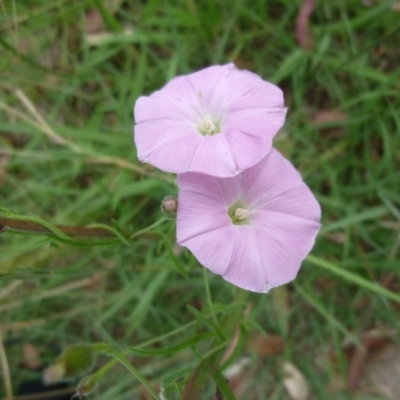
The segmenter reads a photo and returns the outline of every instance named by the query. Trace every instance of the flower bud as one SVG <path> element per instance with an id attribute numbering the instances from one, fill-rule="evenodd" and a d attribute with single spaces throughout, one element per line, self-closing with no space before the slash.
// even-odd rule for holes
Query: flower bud
<path id="1" fill-rule="evenodd" d="M 95 358 L 95 352 L 90 344 L 76 344 L 67 347 L 61 355 L 57 358 L 53 364 L 46 368 L 43 375 L 43 379 L 46 384 L 50 384 L 55 382 L 84 374 L 88 372 L 93 366 Z"/>
<path id="2" fill-rule="evenodd" d="M 98 382 L 98 378 L 95 373 L 90 375 L 88 375 L 81 379 L 77 386 L 77 391 L 75 395 L 77 397 L 80 399 L 84 398 L 87 395 L 91 393 L 96 389 Z"/>
<path id="3" fill-rule="evenodd" d="M 171 217 L 175 217 L 177 212 L 178 206 L 178 200 L 176 196 L 167 196 L 162 200 L 161 207 L 162 212 L 167 216 Z"/>

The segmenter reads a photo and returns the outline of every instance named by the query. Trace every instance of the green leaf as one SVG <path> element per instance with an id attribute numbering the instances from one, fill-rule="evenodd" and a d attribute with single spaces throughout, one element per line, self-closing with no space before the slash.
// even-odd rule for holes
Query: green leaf
<path id="1" fill-rule="evenodd" d="M 224 400 L 237 400 L 230 387 L 226 379 L 225 378 L 217 368 L 213 373 L 213 377 L 216 383 L 219 390 L 223 396 Z"/>

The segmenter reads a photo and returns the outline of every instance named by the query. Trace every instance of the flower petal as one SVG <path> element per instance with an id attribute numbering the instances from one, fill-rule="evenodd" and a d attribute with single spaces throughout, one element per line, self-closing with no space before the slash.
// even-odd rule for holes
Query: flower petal
<path id="1" fill-rule="evenodd" d="M 177 240 L 178 244 L 186 247 L 193 252 L 198 260 L 205 266 L 215 273 L 222 274 L 228 266 L 231 256 L 233 244 L 223 245 L 223 241 L 231 235 L 231 221 L 224 206 L 221 202 L 222 194 L 216 179 L 205 175 L 192 173 L 189 173 L 178 176 L 178 181 L 181 186 L 178 199 L 177 228 Z M 203 186 L 206 190 L 205 194 L 200 193 Z M 182 190 L 183 187 L 192 190 Z"/>
<path id="2" fill-rule="evenodd" d="M 289 215 L 266 210 L 258 210 L 253 213 L 251 222 L 257 239 L 262 259 L 265 267 L 267 282 L 273 287 L 284 284 L 292 280 L 296 277 L 302 261 L 311 250 L 314 244 L 316 236 L 320 228 L 320 224 L 316 221 L 310 220 Z"/>
<path id="3" fill-rule="evenodd" d="M 188 78 L 193 86 L 194 91 L 198 96 L 201 108 L 204 112 L 206 111 L 212 114 L 219 114 L 226 103 L 224 95 L 224 88 L 229 81 L 233 72 L 238 70 L 232 63 L 225 65 L 220 65 L 209 67 L 188 75 Z"/>
<path id="4" fill-rule="evenodd" d="M 180 174 L 177 176 L 178 186 L 180 190 L 180 195 L 183 195 L 184 193 L 191 192 L 196 193 L 202 196 L 206 196 L 211 198 L 215 200 L 218 204 L 224 200 L 219 183 L 219 180 L 214 177 L 202 174 L 189 172 L 191 173 Z"/>
<path id="5" fill-rule="evenodd" d="M 183 122 L 171 120 L 159 121 L 161 120 L 153 120 L 136 125 L 135 130 L 135 142 L 138 152 L 139 161 L 146 162 L 159 166 L 161 170 L 166 163 L 170 163 L 174 168 L 174 172 L 179 172 L 186 169 L 197 145 L 198 137 L 196 133 L 188 129 L 187 125 Z M 178 145 L 180 151 L 175 151 Z"/>
<path id="6" fill-rule="evenodd" d="M 316 221 L 320 221 L 321 217 L 321 207 L 308 187 L 303 181 L 301 176 L 294 166 L 276 150 L 272 149 L 270 153 L 258 164 L 243 173 L 244 191 L 246 200 L 251 204 L 254 209 L 262 209 L 284 213 Z"/>
<path id="7" fill-rule="evenodd" d="M 138 157 L 140 161 L 150 163 L 163 170 L 178 173 L 184 173 L 189 171 L 198 172 L 212 176 L 223 177 L 231 176 L 237 174 L 239 171 L 234 161 L 230 148 L 223 134 L 217 137 L 209 136 L 201 136 L 184 122 L 172 120 L 150 120 L 150 121 L 136 125 L 135 130 L 135 142 L 138 152 Z"/>
<path id="8" fill-rule="evenodd" d="M 264 292 L 267 281 L 267 272 L 263 265 L 263 261 L 260 252 L 255 231 L 249 226 L 244 225 L 242 226 L 233 226 L 231 231 L 235 233 L 235 237 L 232 257 L 227 270 L 223 275 L 224 279 L 241 288 L 256 292 Z M 226 239 L 222 245 L 226 246 Z M 230 236 L 229 240 L 232 240 Z"/>
<path id="9" fill-rule="evenodd" d="M 138 124 L 150 120 L 158 120 L 162 119 L 171 120 L 178 120 L 187 122 L 189 125 L 193 126 L 192 121 L 199 119 L 201 117 L 196 107 L 191 106 L 187 101 L 183 101 L 172 97 L 167 98 L 161 92 L 157 92 L 149 96 L 143 96 L 138 98 L 135 104 L 134 111 L 135 122 Z"/>
<path id="10" fill-rule="evenodd" d="M 227 143 L 229 143 L 230 151 L 237 166 L 237 173 L 242 172 L 259 162 L 264 154 L 260 152 L 261 148 L 269 152 L 272 147 L 272 140 L 266 137 L 257 136 L 237 131 L 238 132 L 232 132 L 232 134 L 226 138 Z"/>
<path id="11" fill-rule="evenodd" d="M 259 76 L 249 71 L 243 71 L 237 70 L 229 76 L 229 86 L 224 87 L 224 92 L 227 100 L 230 100 L 228 112 L 253 108 L 275 108 L 280 109 L 284 108 L 284 104 L 283 93 L 281 89 L 273 84 L 262 80 Z"/>
<path id="12" fill-rule="evenodd" d="M 208 232 L 214 231 L 232 225 L 224 204 L 221 191 L 215 179 L 199 174 L 189 173 L 178 176 L 178 183 L 181 188 L 178 198 L 177 227 L 177 242 L 181 245 L 186 245 L 184 242 L 196 236 Z M 197 177 L 199 182 L 197 188 L 190 180 Z M 207 190 L 203 193 L 200 191 L 202 187 Z M 202 179 L 203 176 L 210 179 Z"/>
<path id="13" fill-rule="evenodd" d="M 205 196 L 215 200 L 219 207 L 222 206 L 227 214 L 230 206 L 238 200 L 240 199 L 242 190 L 241 180 L 240 177 L 220 179 L 212 176 L 196 173 L 186 173 L 182 174 L 179 174 L 177 178 L 180 191 L 179 193 L 180 197 L 184 197 L 187 192 L 192 192 L 202 196 Z M 201 203 L 202 197 L 197 200 Z M 190 208 L 186 211 L 190 212 Z"/>
<path id="14" fill-rule="evenodd" d="M 201 90 L 205 83 L 205 79 L 210 82 L 207 89 L 213 89 L 209 95 L 206 91 L 207 104 L 208 108 L 214 112 L 221 109 L 222 104 L 226 113 L 247 109 L 258 108 L 284 108 L 283 92 L 276 86 L 268 82 L 262 80 L 261 77 L 249 71 L 237 69 L 232 63 L 227 65 L 217 66 L 211 67 L 197 73 L 190 75 L 191 79 L 195 86 Z"/>
<path id="15" fill-rule="evenodd" d="M 225 138 L 223 135 L 216 135 L 214 136 L 205 136 L 199 137 L 198 144 L 188 167 L 187 171 L 197 172 L 216 177 L 229 177 L 237 174 L 239 171 Z"/>
<path id="16" fill-rule="evenodd" d="M 227 115 L 223 122 L 225 137 L 230 146 L 232 156 L 241 172 L 261 161 L 272 147 L 272 139 L 285 121 L 286 109 L 269 114 L 268 111 L 261 109 L 250 109 L 244 110 Z"/>
<path id="17" fill-rule="evenodd" d="M 235 245 L 235 234 L 229 225 L 225 227 L 222 227 L 191 238 L 180 243 L 182 245 L 188 248 L 195 256 L 201 264 L 213 272 L 220 275 L 224 274 L 228 267 L 232 257 L 232 253 Z"/>
<path id="18" fill-rule="evenodd" d="M 320 221 L 321 217 L 321 209 L 318 202 L 308 187 L 304 183 L 303 185 L 290 189 L 283 193 L 276 194 L 270 197 L 268 196 L 257 204 L 259 208 L 299 217 L 314 221 Z"/>
<path id="19" fill-rule="evenodd" d="M 233 130 L 246 132 L 248 134 L 265 136 L 269 139 L 273 138 L 278 130 L 282 127 L 285 121 L 286 112 L 286 108 L 277 109 L 257 108 L 252 109 L 247 109 L 227 114 L 223 121 L 224 131 L 228 133 Z"/>

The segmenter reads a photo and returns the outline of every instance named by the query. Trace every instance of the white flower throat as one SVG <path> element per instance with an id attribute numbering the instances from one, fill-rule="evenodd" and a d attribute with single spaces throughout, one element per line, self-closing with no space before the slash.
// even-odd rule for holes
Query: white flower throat
<path id="1" fill-rule="evenodd" d="M 239 203 L 235 203 L 229 208 L 228 213 L 229 216 L 231 220 L 234 225 L 243 225 L 248 223 L 251 212 L 251 210 Z"/>
<path id="2" fill-rule="evenodd" d="M 214 122 L 210 115 L 207 114 L 200 123 L 199 128 L 200 133 L 204 135 L 212 135 L 219 132 L 218 126 L 214 124 Z"/>

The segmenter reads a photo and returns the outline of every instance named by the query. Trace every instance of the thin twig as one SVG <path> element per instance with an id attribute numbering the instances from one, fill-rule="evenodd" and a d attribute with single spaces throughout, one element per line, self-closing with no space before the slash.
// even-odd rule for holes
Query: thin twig
<path id="1" fill-rule="evenodd" d="M 41 318 L 34 319 L 22 321 L 11 322 L 3 323 L 3 332 L 17 331 L 25 329 L 29 329 L 33 327 L 45 324 L 59 319 L 66 318 L 82 313 L 86 313 L 87 311 L 97 307 L 106 305 L 112 301 L 112 297 L 107 295 L 107 299 L 97 300 L 84 306 L 74 307 L 72 309 Z"/>
<path id="2" fill-rule="evenodd" d="M 94 154 L 89 150 L 82 148 L 70 140 L 64 138 L 55 132 L 49 125 L 25 94 L 19 88 L 14 91 L 15 94 L 24 106 L 35 119 L 37 121 L 37 125 L 46 136 L 50 138 L 54 143 L 68 147 L 75 152 L 79 154 L 85 154 L 91 157 L 96 163 L 113 165 L 142 174 L 146 174 L 145 169 L 120 158 L 108 156 Z M 157 175 L 157 178 L 164 180 L 168 180 L 166 175 Z"/>
<path id="3" fill-rule="evenodd" d="M 8 296 L 24 282 L 21 280 L 13 280 L 9 285 L 5 287 L 0 290 L 0 300 Z"/>
<path id="4" fill-rule="evenodd" d="M 30 303 L 38 301 L 57 296 L 61 294 L 88 286 L 93 283 L 93 278 L 86 278 L 71 282 L 57 287 L 56 288 L 45 291 L 34 296 L 29 297 L 29 301 Z M 24 303 L 27 300 L 25 299 L 21 300 L 17 300 L 4 304 L 0 306 L 0 313 L 18 307 Z"/>
<path id="5" fill-rule="evenodd" d="M 34 118 L 37 122 L 43 133 L 45 133 L 47 137 L 51 139 L 55 144 L 68 146 L 73 150 L 77 152 L 81 152 L 81 148 L 70 141 L 57 134 L 47 123 L 40 113 L 38 111 L 33 104 L 27 97 L 20 89 L 15 89 L 14 92 L 17 97 L 26 109 Z"/>
<path id="6" fill-rule="evenodd" d="M 27 96 L 19 89 L 6 88 L 12 91 L 24 107 L 28 112 L 31 118 L 17 109 L 13 108 L 2 102 L 0 102 L 0 109 L 3 109 L 7 113 L 25 122 L 30 125 L 35 127 L 56 145 L 67 147 L 75 153 L 86 156 L 86 161 L 92 163 L 107 165 L 113 165 L 143 175 L 150 175 L 158 179 L 165 181 L 172 182 L 172 178 L 166 174 L 150 173 L 143 167 L 134 164 L 124 159 L 116 157 L 104 155 L 99 155 L 88 149 L 81 147 L 72 141 L 60 135 L 54 130 L 50 126 Z"/>

